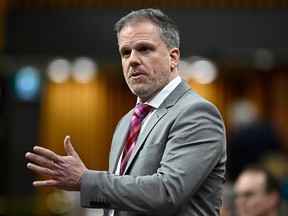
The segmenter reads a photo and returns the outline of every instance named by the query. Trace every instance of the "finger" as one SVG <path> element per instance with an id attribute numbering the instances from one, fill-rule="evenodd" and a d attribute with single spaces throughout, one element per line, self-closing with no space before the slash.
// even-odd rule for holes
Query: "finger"
<path id="1" fill-rule="evenodd" d="M 66 136 L 64 140 L 64 146 L 66 153 L 70 156 L 76 154 L 76 153 L 71 143 L 70 136 Z"/>
<path id="2" fill-rule="evenodd" d="M 33 151 L 39 155 L 40 155 L 46 158 L 51 161 L 57 162 L 59 161 L 59 157 L 61 157 L 55 153 L 54 152 L 50 150 L 39 146 L 35 146 L 33 149 Z"/>
<path id="3" fill-rule="evenodd" d="M 33 153 L 29 152 L 27 153 L 26 153 L 25 157 L 30 160 L 39 165 L 44 166 L 42 167 L 47 167 L 51 168 L 53 165 L 53 161 L 52 161 L 48 159 Z"/>
<path id="4" fill-rule="evenodd" d="M 27 168 L 38 174 L 46 176 L 49 176 L 50 177 L 55 175 L 55 172 L 52 170 L 48 168 L 39 166 L 32 163 L 28 163 L 27 166 Z"/>
<path id="5" fill-rule="evenodd" d="M 58 186 L 58 182 L 55 180 L 51 179 L 51 180 L 38 181 L 34 181 L 33 184 L 33 186 L 38 187 L 49 187 L 54 186 L 54 187 Z"/>

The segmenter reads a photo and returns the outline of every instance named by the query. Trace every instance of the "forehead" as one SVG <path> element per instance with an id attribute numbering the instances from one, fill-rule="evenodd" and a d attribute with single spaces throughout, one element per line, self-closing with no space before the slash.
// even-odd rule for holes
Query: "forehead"
<path id="1" fill-rule="evenodd" d="M 252 189 L 256 189 L 261 188 L 261 189 L 265 187 L 265 180 L 266 182 L 265 174 L 260 172 L 246 172 L 242 174 L 237 181 L 235 187 L 236 191 L 242 191 Z"/>
<path id="2" fill-rule="evenodd" d="M 120 32 L 119 35 L 119 44 L 123 43 L 132 42 L 136 40 L 142 40 L 140 39 L 147 40 L 160 40 L 160 34 L 158 29 L 156 25 L 148 21 L 144 21 L 146 22 L 135 23 L 129 24 L 123 27 Z"/>

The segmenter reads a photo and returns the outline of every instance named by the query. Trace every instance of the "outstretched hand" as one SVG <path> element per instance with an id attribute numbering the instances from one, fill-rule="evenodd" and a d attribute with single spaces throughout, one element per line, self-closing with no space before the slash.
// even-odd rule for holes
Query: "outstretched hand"
<path id="1" fill-rule="evenodd" d="M 27 159 L 31 160 L 33 162 L 27 164 L 27 167 L 36 173 L 46 176 L 51 178 L 48 180 L 38 181 L 34 181 L 33 184 L 36 187 L 43 187 L 52 186 L 61 189 L 71 191 L 79 191 L 80 189 L 82 175 L 87 168 L 86 167 L 74 149 L 70 141 L 70 137 L 66 136 L 64 140 L 64 146 L 67 156 L 61 156 L 48 149 L 42 147 L 36 146 L 33 149 L 34 153 L 29 152 L 25 155 Z"/>

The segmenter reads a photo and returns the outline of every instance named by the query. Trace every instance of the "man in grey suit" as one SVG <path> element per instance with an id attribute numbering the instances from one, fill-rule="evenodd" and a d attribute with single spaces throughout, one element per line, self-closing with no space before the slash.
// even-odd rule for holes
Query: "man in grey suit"
<path id="1" fill-rule="evenodd" d="M 28 163 L 27 167 L 37 173 L 51 177 L 50 180 L 36 181 L 32 184 L 37 187 L 46 186 L 53 186 L 61 189 L 81 191 L 81 206 L 89 208 L 105 208 L 104 214 L 112 216 L 160 215 L 189 216 L 218 216 L 221 204 L 222 186 L 225 181 L 226 143 L 224 123 L 216 107 L 193 91 L 186 82 L 179 77 L 177 66 L 180 58 L 179 43 L 179 32 L 174 22 L 161 11 L 154 9 L 145 9 L 132 12 L 117 22 L 115 26 L 125 79 L 130 89 L 137 97 L 137 104 L 147 104 L 152 108 L 142 123 L 141 129 L 130 157 L 122 174 L 120 170 L 123 151 L 127 134 L 133 113 L 133 109 L 121 119 L 116 128 L 111 145 L 109 165 L 109 171 L 88 170 L 72 147 L 69 136 L 65 137 L 64 144 L 68 157 L 60 156 L 49 150 L 41 147 L 34 147 L 34 153 L 28 152 L 25 156 L 35 163 Z"/>

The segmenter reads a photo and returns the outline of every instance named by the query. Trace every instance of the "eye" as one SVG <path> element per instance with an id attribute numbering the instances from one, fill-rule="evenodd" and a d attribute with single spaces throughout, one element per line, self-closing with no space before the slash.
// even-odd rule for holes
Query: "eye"
<path id="1" fill-rule="evenodd" d="M 139 51 L 142 52 L 148 52 L 149 50 L 150 49 L 146 46 L 144 46 L 140 48 Z"/>
<path id="2" fill-rule="evenodd" d="M 125 57 L 129 57 L 131 52 L 132 51 L 127 50 L 123 50 L 122 52 L 121 50 L 121 56 L 125 58 Z"/>

